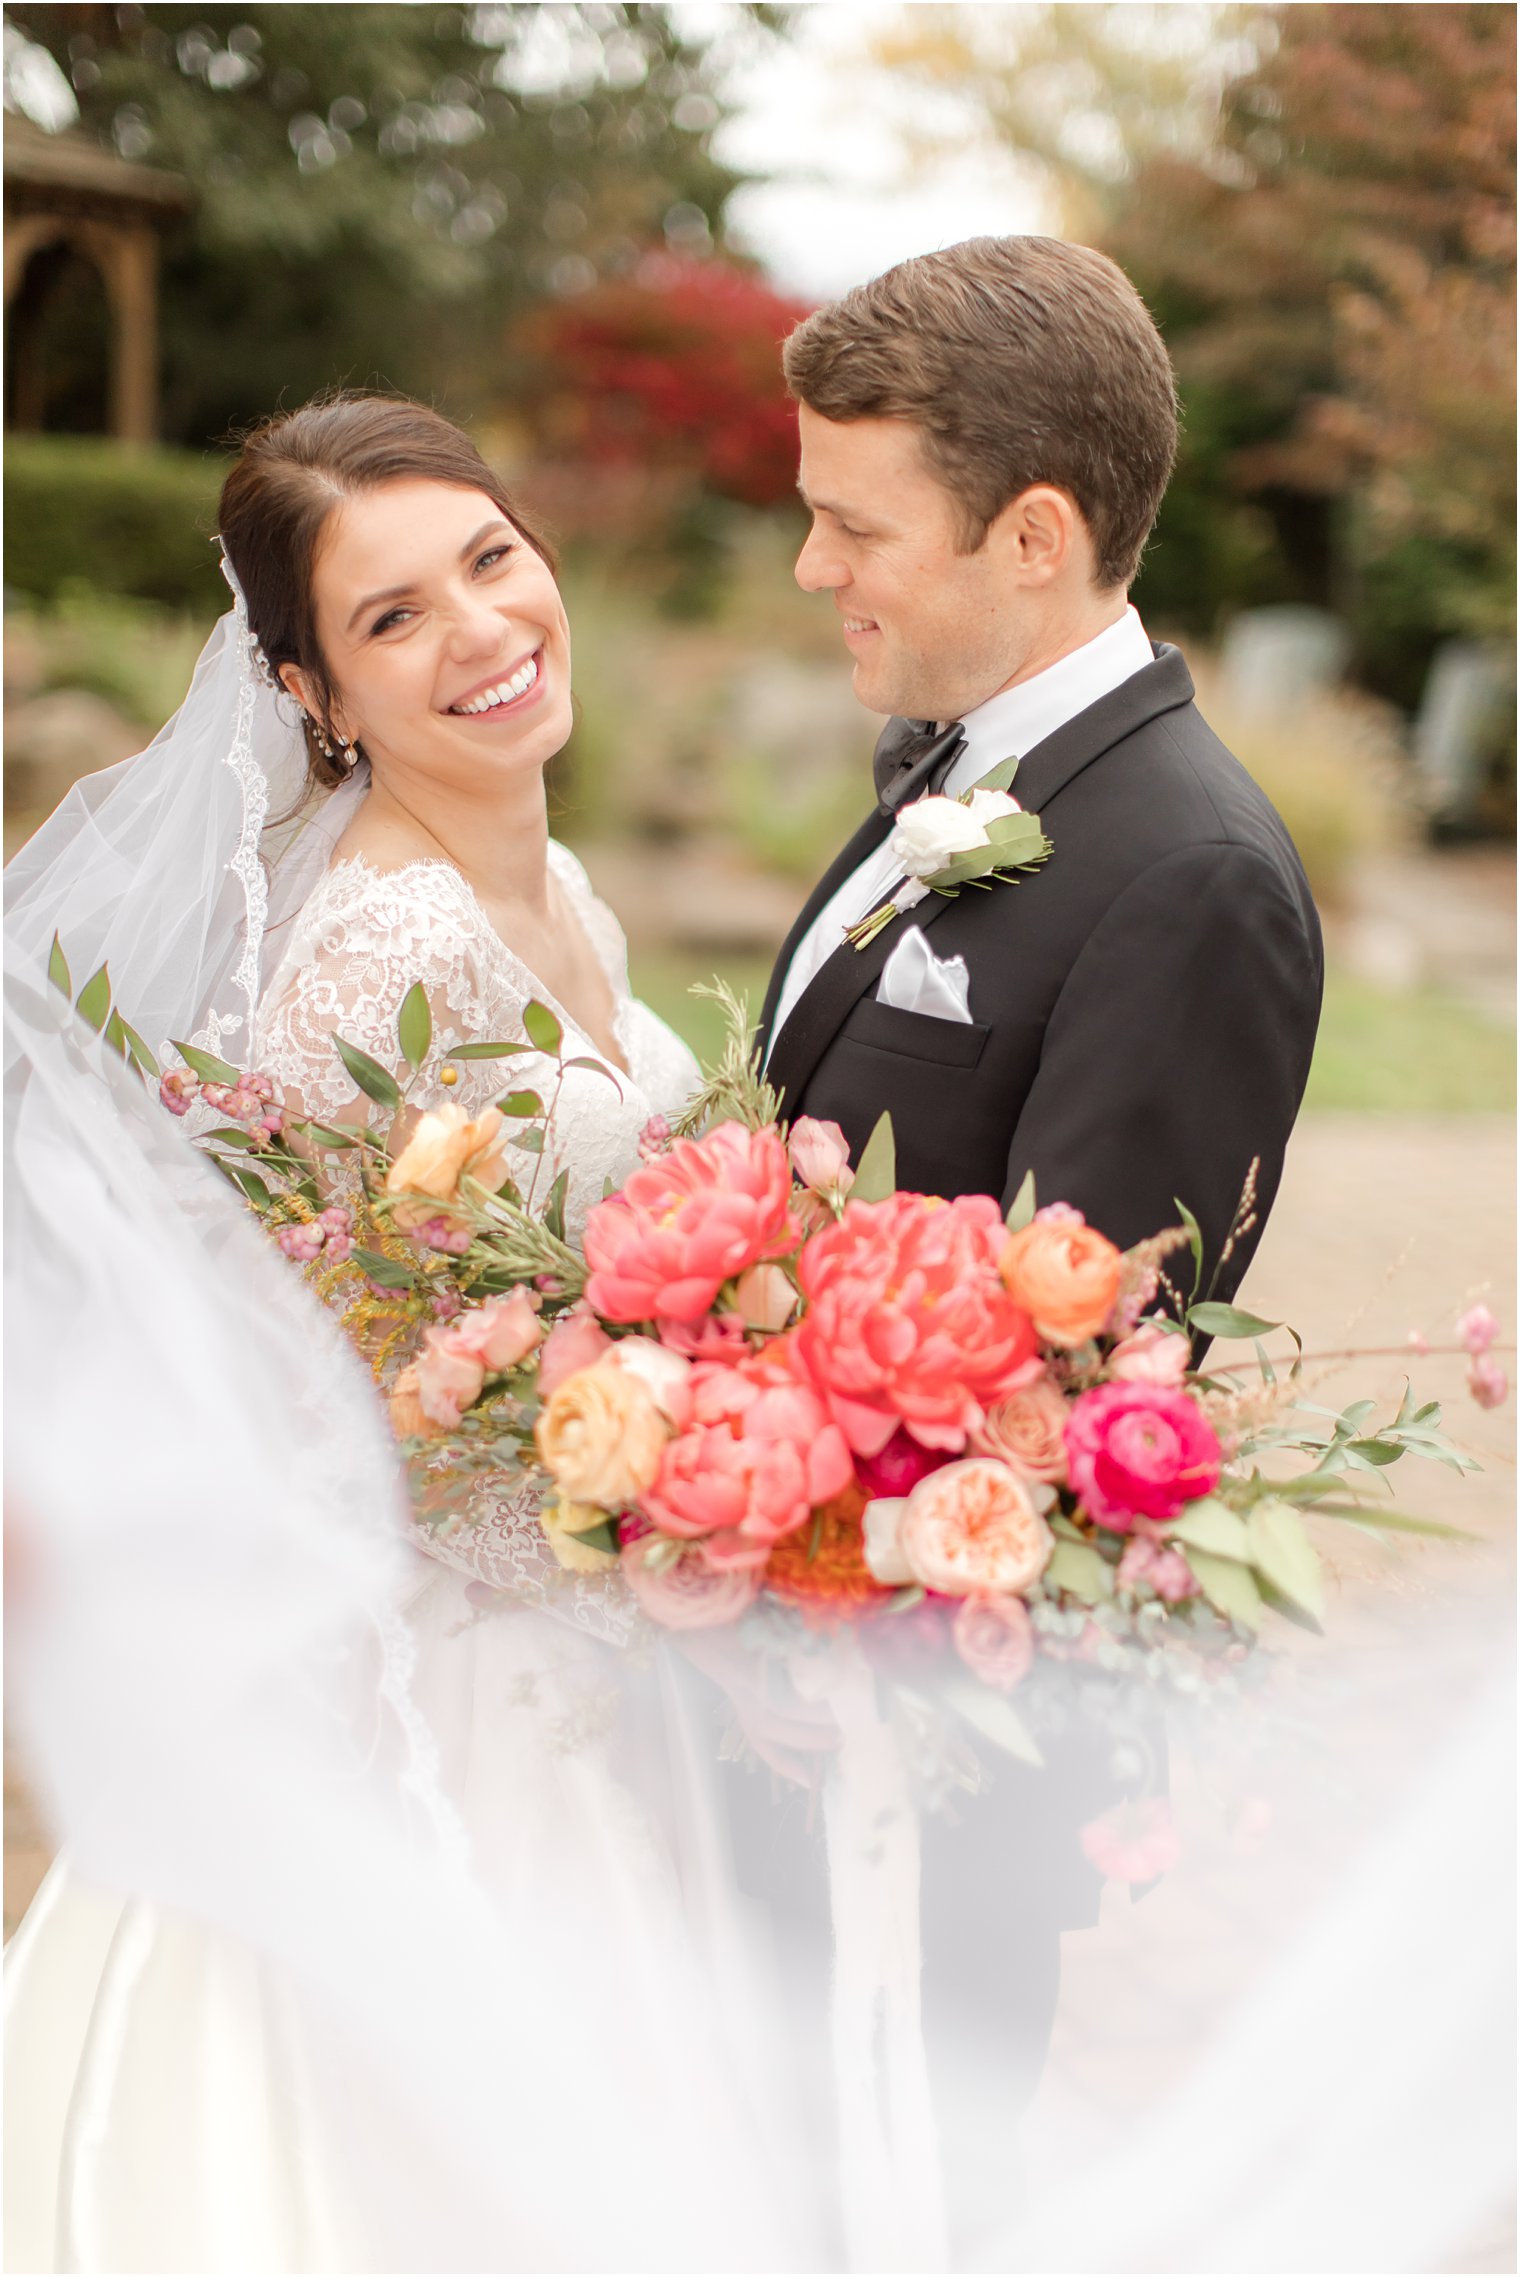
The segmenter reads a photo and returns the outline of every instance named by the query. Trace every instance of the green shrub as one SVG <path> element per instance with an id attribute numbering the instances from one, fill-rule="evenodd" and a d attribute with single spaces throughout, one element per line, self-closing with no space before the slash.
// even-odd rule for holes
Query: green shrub
<path id="1" fill-rule="evenodd" d="M 81 588 L 148 601 L 207 620 L 218 614 L 228 598 L 212 536 L 224 461 L 188 452 L 122 445 L 105 439 L 55 436 L 10 436 L 4 454 L 6 524 L 5 581 L 9 590 L 47 601 Z"/>

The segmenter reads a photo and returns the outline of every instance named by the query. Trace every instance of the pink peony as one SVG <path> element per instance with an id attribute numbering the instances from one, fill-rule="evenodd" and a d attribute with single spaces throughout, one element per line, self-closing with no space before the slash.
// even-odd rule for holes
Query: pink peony
<path id="1" fill-rule="evenodd" d="M 1147 1534 L 1137 1533 L 1131 1536 L 1121 1556 L 1117 1572 L 1117 1581 L 1120 1589 L 1133 1590 L 1137 1585 L 1144 1584 L 1162 1601 L 1171 1604 L 1199 1594 L 1199 1584 L 1181 1553 Z"/>
<path id="2" fill-rule="evenodd" d="M 1471 1359 L 1468 1370 L 1467 1383 L 1470 1394 L 1481 1408 L 1492 1409 L 1502 1405 L 1508 1395 L 1509 1385 L 1505 1371 L 1484 1353 Z"/>
<path id="3" fill-rule="evenodd" d="M 1176 1516 L 1185 1504 L 1212 1491 L 1222 1471 L 1222 1453 L 1217 1436 L 1195 1401 L 1182 1391 L 1151 1383 L 1102 1384 L 1073 1402 L 1066 1426 L 1069 1484 L 1095 1522 L 1113 1531 L 1127 1531 L 1138 1517 L 1161 1521 Z"/>
<path id="4" fill-rule="evenodd" d="M 854 1478 L 848 1447 L 816 1394 L 792 1372 L 783 1339 L 733 1367 L 700 1362 L 690 1373 L 690 1420 L 666 1449 L 656 1477 L 641 1499 L 645 1514 L 665 1533 L 688 1538 L 706 1537 L 706 1558 L 713 1570 L 763 1566 L 774 1544 L 804 1524 L 816 1508 L 843 1492 Z"/>
<path id="5" fill-rule="evenodd" d="M 607 1320 L 632 1323 L 667 1318 L 691 1324 L 709 1310 L 723 1284 L 757 1262 L 787 1253 L 799 1236 L 789 1213 L 791 1178 L 785 1150 L 775 1129 L 751 1131 L 735 1121 L 718 1125 L 701 1138 L 680 1141 L 633 1172 L 621 1193 L 594 1206 L 588 1214 L 584 1247 L 590 1271 L 586 1291 L 589 1302 Z"/>
<path id="6" fill-rule="evenodd" d="M 578 1303 L 559 1318 L 550 1329 L 540 1352 L 538 1382 L 540 1397 L 545 1401 L 567 1377 L 593 1365 L 612 1347 L 612 1340 L 596 1320 L 589 1307 Z"/>
<path id="7" fill-rule="evenodd" d="M 428 1341 L 436 1347 L 479 1361 L 487 1374 L 502 1374 L 517 1366 L 543 1339 L 543 1329 L 536 1309 L 526 1289 L 519 1286 L 506 1295 L 467 1310 L 451 1323 L 428 1331 Z"/>
<path id="8" fill-rule="evenodd" d="M 1499 1323 L 1487 1306 L 1480 1303 L 1470 1308 L 1457 1320 L 1455 1332 L 1458 1340 L 1471 1356 L 1478 1358 L 1487 1353 L 1499 1334 Z"/>
<path id="9" fill-rule="evenodd" d="M 788 1149 L 793 1169 L 804 1186 L 826 1197 L 842 1197 L 854 1182 L 854 1172 L 850 1166 L 848 1145 L 841 1127 L 832 1122 L 803 1115 L 790 1128 Z"/>
<path id="10" fill-rule="evenodd" d="M 1189 1369 L 1191 1356 L 1189 1340 L 1185 1334 L 1170 1332 L 1149 1322 L 1143 1322 L 1111 1351 L 1107 1365 L 1107 1374 L 1115 1380 L 1179 1386 Z"/>
<path id="11" fill-rule="evenodd" d="M 981 1681 L 1001 1691 L 1011 1691 L 1027 1676 L 1034 1658 L 1034 1635 L 1028 1612 L 1020 1599 L 1009 1594 L 975 1593 L 964 1598 L 957 1611 L 951 1634 L 962 1661 Z"/>
<path id="12" fill-rule="evenodd" d="M 661 1556 L 651 1569 L 649 1556 L 664 1539 L 656 1533 L 625 1540 L 621 1552 L 622 1571 L 636 1599 L 651 1620 L 672 1629 L 700 1629 L 734 1623 L 760 1593 L 761 1575 L 759 1568 L 713 1569 L 698 1551 L 686 1551 L 669 1564 Z"/>
<path id="13" fill-rule="evenodd" d="M 958 1453 L 990 1404 L 1039 1370 L 1034 1326 L 1004 1289 L 996 1267 L 1007 1238 L 998 1204 L 983 1195 L 947 1200 L 899 1192 L 880 1204 L 849 1202 L 839 1223 L 814 1236 L 800 1254 L 799 1273 L 808 1309 L 796 1334 L 804 1365 L 857 1454 L 878 1454 L 900 1424 L 923 1445 Z"/>
<path id="14" fill-rule="evenodd" d="M 1108 1878 L 1131 1884 L 1148 1883 L 1175 1867 L 1182 1852 L 1167 1798 L 1151 1797 L 1121 1804 L 1082 1827 L 1080 1844 L 1089 1861 Z"/>

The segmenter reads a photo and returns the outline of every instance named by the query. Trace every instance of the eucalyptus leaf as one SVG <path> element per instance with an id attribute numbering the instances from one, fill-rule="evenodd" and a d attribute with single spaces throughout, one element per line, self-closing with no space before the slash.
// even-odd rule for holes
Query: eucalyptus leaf
<path id="1" fill-rule="evenodd" d="M 562 1170 L 554 1180 L 544 1214 L 544 1223 L 548 1231 L 557 1239 L 563 1241 L 565 1237 L 565 1209 L 569 1178 L 569 1170 Z"/>
<path id="2" fill-rule="evenodd" d="M 421 1277 L 415 1271 L 379 1253 L 356 1246 L 351 1253 L 352 1261 L 373 1281 L 385 1288 L 397 1290 L 414 1290 L 421 1284 Z"/>
<path id="3" fill-rule="evenodd" d="M 1043 1576 L 1045 1587 L 1057 1589 L 1090 1606 L 1110 1597 L 1114 1594 L 1114 1571 L 1096 1549 L 1086 1542 L 1079 1543 L 1058 1538 Z"/>
<path id="4" fill-rule="evenodd" d="M 1261 1596 L 1251 1572 L 1245 1565 L 1198 1550 L 1189 1549 L 1186 1554 L 1187 1562 L 1208 1602 L 1224 1617 L 1253 1630 L 1259 1629 L 1262 1607 Z"/>
<path id="5" fill-rule="evenodd" d="M 472 1061 L 526 1054 L 532 1052 L 533 1046 L 519 1042 L 481 1041 L 448 1047 L 446 1058 L 457 1061 Z"/>
<path id="6" fill-rule="evenodd" d="M 979 1732 L 1014 1758 L 1036 1768 L 1043 1768 L 1044 1758 L 1027 1726 L 1005 1696 L 979 1684 L 954 1680 L 943 1687 L 942 1700 Z"/>
<path id="7" fill-rule="evenodd" d="M 1321 1563 L 1298 1512 L 1280 1500 L 1268 1500 L 1252 1506 L 1246 1521 L 1251 1565 L 1271 1587 L 1318 1623 L 1324 1613 L 1324 1583 Z"/>
<path id="8" fill-rule="evenodd" d="M 157 1079 L 162 1071 L 155 1055 L 129 1023 L 122 1018 L 121 1025 L 131 1055 L 143 1073 Z"/>
<path id="9" fill-rule="evenodd" d="M 513 1146 L 523 1151 L 541 1155 L 544 1147 L 544 1135 L 541 1129 L 531 1126 L 518 1133 L 513 1134 L 510 1141 Z"/>
<path id="10" fill-rule="evenodd" d="M 200 1081 L 235 1086 L 239 1072 L 230 1064 L 213 1054 L 175 1039 L 171 1039 L 174 1048 Z"/>
<path id="11" fill-rule="evenodd" d="M 1243 1339 L 1252 1339 L 1268 1334 L 1282 1325 L 1231 1305 L 1217 1302 L 1205 1302 L 1192 1305 L 1186 1315 L 1189 1328 L 1212 1336 Z"/>
<path id="12" fill-rule="evenodd" d="M 999 762 L 972 786 L 973 789 L 1006 792 L 1010 792 L 1020 764 L 1020 756 L 1013 755 Z"/>
<path id="13" fill-rule="evenodd" d="M 507 1094 L 497 1101 L 498 1110 L 506 1117 L 517 1119 L 527 1119 L 541 1117 L 545 1111 L 543 1101 L 538 1093 L 529 1088 Z"/>
<path id="14" fill-rule="evenodd" d="M 331 1040 L 340 1058 L 359 1090 L 378 1104 L 394 1111 L 399 1110 L 403 1103 L 400 1089 L 389 1072 L 367 1054 L 335 1034 Z"/>
<path id="15" fill-rule="evenodd" d="M 90 1027 L 98 1032 L 103 1026 L 110 1006 L 111 992 L 107 966 L 103 964 L 81 989 L 75 1003 L 76 1012 Z"/>
<path id="16" fill-rule="evenodd" d="M 119 1014 L 113 1009 L 103 1031 L 103 1041 L 118 1053 L 125 1062 L 129 1057 L 129 1053 L 124 1026 Z"/>
<path id="17" fill-rule="evenodd" d="M 350 1150 L 362 1143 L 359 1133 L 351 1129 L 346 1130 L 318 1123 L 309 1123 L 302 1126 L 305 1135 L 323 1150 Z"/>
<path id="18" fill-rule="evenodd" d="M 615 1071 L 596 1058 L 585 1056 L 577 1056 L 563 1061 L 562 1066 L 567 1069 L 577 1069 L 597 1073 L 611 1082 L 622 1098 L 622 1088 Z"/>
<path id="19" fill-rule="evenodd" d="M 562 1025 L 554 1013 L 537 999 L 530 999 L 524 1007 L 523 1023 L 527 1036 L 539 1050 L 552 1055 L 559 1054 L 563 1039 Z"/>
<path id="20" fill-rule="evenodd" d="M 51 946 L 48 963 L 48 979 L 67 999 L 72 997 L 72 985 L 69 967 L 63 951 L 59 935 L 55 932 Z"/>
<path id="21" fill-rule="evenodd" d="M 226 1166 L 228 1174 L 248 1199 L 258 1208 L 265 1209 L 271 1206 L 272 1196 L 267 1185 L 251 1171 L 239 1165 Z"/>
<path id="22" fill-rule="evenodd" d="M 883 1113 L 874 1127 L 863 1150 L 850 1191 L 851 1200 L 877 1202 L 887 1199 L 896 1190 L 896 1159 L 895 1140 L 890 1113 Z"/>
<path id="23" fill-rule="evenodd" d="M 1031 1168 L 1023 1178 L 1007 1213 L 1006 1226 L 1010 1234 L 1020 1231 L 1033 1220 L 1037 1206 L 1035 1173 Z"/>
<path id="24" fill-rule="evenodd" d="M 420 1067 L 426 1058 L 431 1044 L 433 1021 L 426 990 L 420 980 L 408 990 L 402 1002 L 397 1019 L 397 1038 L 400 1051 L 407 1064 L 414 1070 Z"/>
<path id="25" fill-rule="evenodd" d="M 1204 1497 L 1188 1505 L 1181 1516 L 1168 1530 L 1169 1541 L 1242 1563 L 1249 1562 L 1250 1552 L 1247 1523 L 1237 1513 L 1216 1497 Z"/>

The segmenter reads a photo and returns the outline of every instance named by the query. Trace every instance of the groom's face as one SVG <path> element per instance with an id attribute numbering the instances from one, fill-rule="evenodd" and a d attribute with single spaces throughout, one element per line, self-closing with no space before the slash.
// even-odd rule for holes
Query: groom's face
<path id="1" fill-rule="evenodd" d="M 1027 594 L 1009 574 L 1001 548 L 986 542 L 972 554 L 959 551 L 956 503 L 925 462 L 917 427 L 902 419 L 826 420 L 804 404 L 799 407 L 801 454 L 799 486 L 814 523 L 794 571 L 803 590 L 831 592 L 853 663 L 854 694 L 869 711 L 932 719 L 957 719 L 1019 676 L 1034 636 Z"/>

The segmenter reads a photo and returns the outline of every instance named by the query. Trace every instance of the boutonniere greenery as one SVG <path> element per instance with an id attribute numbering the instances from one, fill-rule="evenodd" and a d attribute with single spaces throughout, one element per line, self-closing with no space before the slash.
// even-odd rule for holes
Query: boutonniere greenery
<path id="1" fill-rule="evenodd" d="M 845 938 L 861 951 L 894 919 L 934 893 L 951 897 L 967 884 L 985 888 L 1041 866 L 1053 850 L 1037 815 L 1026 813 L 1009 791 L 1020 761 L 1015 757 L 1002 761 L 974 786 L 956 797 L 937 794 L 916 800 L 900 811 L 887 845 L 907 875 L 891 896 L 845 932 Z"/>

